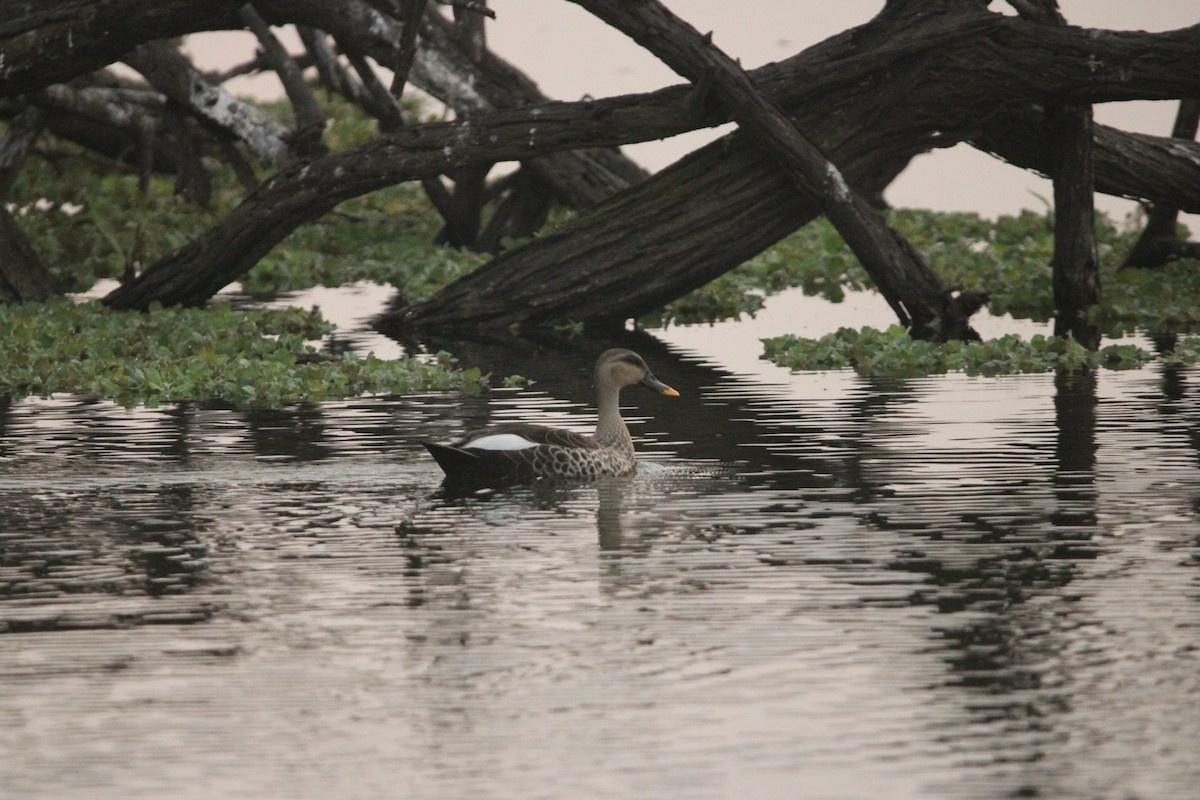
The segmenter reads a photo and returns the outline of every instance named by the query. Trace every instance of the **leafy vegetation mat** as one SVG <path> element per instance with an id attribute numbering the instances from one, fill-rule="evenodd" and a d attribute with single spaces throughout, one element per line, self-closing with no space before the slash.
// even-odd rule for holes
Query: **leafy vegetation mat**
<path id="1" fill-rule="evenodd" d="M 901 327 L 894 326 L 885 330 L 844 328 L 818 339 L 785 336 L 764 340 L 764 358 L 796 370 L 852 368 L 863 374 L 910 376 L 959 371 L 981 375 L 1095 368 L 1134 368 L 1154 360 L 1169 364 L 1191 364 L 1200 359 L 1200 341 L 1183 338 L 1168 352 L 1154 354 L 1130 344 L 1113 344 L 1092 353 L 1073 340 L 1039 336 L 1027 340 L 1011 335 L 983 342 L 935 344 L 912 340 Z M 1051 262 L 1053 252 L 1053 217 L 1028 211 L 992 222 L 972 213 L 941 213 L 918 210 L 897 210 L 889 213 L 889 222 L 923 252 L 948 286 L 961 290 L 988 292 L 990 313 L 1044 322 L 1054 316 Z M 646 321 L 659 325 L 707 322 L 756 313 L 770 295 L 792 287 L 838 304 L 848 291 L 869 291 L 873 288 L 865 271 L 829 223 L 818 219 L 736 270 L 669 305 Z M 1096 223 L 1104 302 L 1091 312 L 1109 337 L 1119 337 L 1136 329 L 1185 334 L 1200 325 L 1200 263 L 1182 260 L 1155 270 L 1118 270 L 1119 264 L 1136 239 L 1138 231 L 1120 229 L 1101 214 Z"/>
<path id="2" fill-rule="evenodd" d="M 0 391 L 12 397 L 65 393 L 111 398 L 128 407 L 197 400 L 238 407 L 267 407 L 369 394 L 402 394 L 433 389 L 477 390 L 487 382 L 476 367 L 460 371 L 446 353 L 428 362 L 412 358 L 386 360 L 349 353 L 334 355 L 318 353 L 308 342 L 320 339 L 334 328 L 316 312 L 296 308 L 238 311 L 221 304 L 208 309 L 156 309 L 146 314 L 111 311 L 98 304 L 58 300 L 43 304 L 0 306 Z"/>
<path id="3" fill-rule="evenodd" d="M 1062 370 L 1075 371 L 1099 368 L 1132 369 L 1155 359 L 1171 365 L 1193 364 L 1200 360 L 1200 339 L 1183 339 L 1169 352 L 1157 355 L 1131 344 L 1113 344 L 1091 352 L 1073 339 L 1037 335 L 1026 341 L 1014 335 L 978 342 L 953 341 L 942 344 L 912 340 L 903 327 L 896 325 L 882 331 L 866 327 L 859 330 L 842 328 L 819 339 L 808 339 L 789 335 L 764 339 L 764 358 L 795 370 L 816 370 L 850 368 L 863 375 L 916 376 L 961 371 L 971 375 L 994 375 Z"/>
<path id="4" fill-rule="evenodd" d="M 208 310 L 157 310 L 147 315 L 111 313 L 95 302 L 76 305 L 63 300 L 40 306 L 0 307 L 0 390 L 12 396 L 61 392 L 112 398 L 127 405 L 193 400 L 244 406 L 270 406 L 371 393 L 401 393 L 443 388 L 477 389 L 483 381 L 477 370 L 458 370 L 451 359 L 382 361 L 371 356 L 318 354 L 310 344 L 333 328 L 316 314 L 300 310 L 236 312 L 219 304 Z M 146 193 L 138 190 L 136 174 L 113 172 L 113 164 L 61 142 L 27 162 L 9 196 L 35 199 L 9 205 L 35 249 L 68 291 L 85 292 L 100 278 L 115 278 L 149 264 L 177 249 L 239 202 L 244 192 L 228 167 L 214 173 L 211 207 L 204 210 L 175 197 L 170 178 L 154 177 Z M 326 218 L 301 228 L 245 276 L 241 288 L 252 297 L 367 280 L 394 287 L 409 303 L 425 298 L 485 261 L 485 256 L 433 244 L 441 223 L 419 187 L 409 183 L 345 202 Z M 1072 341 L 1036 337 L 1028 342 L 1012 336 L 981 343 L 935 345 L 912 341 L 900 330 L 843 329 L 816 340 L 788 336 L 765 341 L 765 357 L 795 369 L 855 369 L 863 373 L 912 375 L 962 370 L 975 374 L 1137 366 L 1155 358 L 1172 364 L 1196 361 L 1196 342 L 1183 338 L 1170 353 L 1158 356 L 1130 345 L 1112 345 L 1092 354 Z M 989 312 L 1045 322 L 1053 315 L 1050 261 L 1053 250 L 1053 217 L 1028 211 L 992 222 L 974 214 L 900 210 L 889 213 L 889 223 L 914 243 L 950 287 L 990 293 Z M 868 277 L 831 225 L 819 219 L 731 272 L 640 321 L 646 327 L 715 322 L 757 312 L 769 296 L 792 287 L 839 303 L 849 291 L 872 291 Z M 1181 261 L 1160 270 L 1117 270 L 1137 235 L 1100 216 L 1096 222 L 1105 301 L 1092 312 L 1111 338 L 1136 329 L 1180 333 L 1200 326 L 1200 263 Z M 374 123 L 338 101 L 329 101 L 327 142 L 341 150 L 373 137 Z M 571 215 L 555 211 L 554 224 L 562 224 Z"/>

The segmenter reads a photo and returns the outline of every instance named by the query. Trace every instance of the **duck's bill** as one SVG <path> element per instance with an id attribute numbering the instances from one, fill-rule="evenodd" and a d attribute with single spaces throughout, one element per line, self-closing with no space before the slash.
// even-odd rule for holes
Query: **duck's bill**
<path id="1" fill-rule="evenodd" d="M 650 388 L 663 395 L 673 397 L 678 397 L 679 393 L 674 389 L 658 380 L 651 374 L 647 373 L 641 381 L 642 384 Z"/>

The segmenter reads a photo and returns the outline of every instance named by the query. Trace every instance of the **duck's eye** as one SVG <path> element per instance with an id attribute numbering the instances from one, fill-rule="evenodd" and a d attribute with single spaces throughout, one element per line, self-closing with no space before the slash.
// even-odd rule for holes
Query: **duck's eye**
<path id="1" fill-rule="evenodd" d="M 633 355 L 628 355 L 621 358 L 623 362 L 639 369 L 645 369 L 640 359 Z"/>

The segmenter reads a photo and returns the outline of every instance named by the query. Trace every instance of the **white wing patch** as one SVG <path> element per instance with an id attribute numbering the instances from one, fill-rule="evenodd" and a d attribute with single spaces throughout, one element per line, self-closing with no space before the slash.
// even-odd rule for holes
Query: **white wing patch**
<path id="1" fill-rule="evenodd" d="M 490 450 L 520 450 L 538 446 L 538 444 L 517 434 L 508 433 L 506 434 L 495 434 L 485 435 L 465 443 L 462 447 L 467 448 Z"/>

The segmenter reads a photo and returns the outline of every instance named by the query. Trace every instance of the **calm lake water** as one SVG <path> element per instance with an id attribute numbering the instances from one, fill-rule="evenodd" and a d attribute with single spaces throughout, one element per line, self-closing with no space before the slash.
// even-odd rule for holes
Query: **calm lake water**
<path id="1" fill-rule="evenodd" d="M 1045 798 L 1182 799 L 1200 795 L 1200 434 L 1196 371 L 1147 369 L 1074 378 L 1038 376 L 877 381 L 842 373 L 793 374 L 758 360 L 757 335 L 870 322 L 874 299 L 837 308 L 788 294 L 753 322 L 632 334 L 626 339 L 681 398 L 629 390 L 623 397 L 642 463 L 636 476 L 585 485 L 541 485 L 464 497 L 443 494 L 439 469 L 418 444 L 496 419 L 534 418 L 584 431 L 594 422 L 589 371 L 604 341 L 563 349 L 456 347 L 465 362 L 535 378 L 534 386 L 473 397 L 366 398 L 269 413 L 178 407 L 133 411 L 79 398 L 30 399 L 3 407 L 0 426 L 0 796 L 7 798 L 890 798 Z"/>

